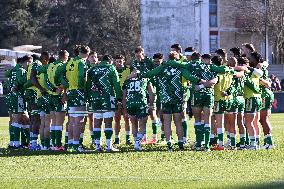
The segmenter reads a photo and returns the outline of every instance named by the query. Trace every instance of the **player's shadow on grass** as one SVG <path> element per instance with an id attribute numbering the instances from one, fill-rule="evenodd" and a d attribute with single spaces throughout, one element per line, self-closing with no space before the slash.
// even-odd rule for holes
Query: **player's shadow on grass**
<path id="1" fill-rule="evenodd" d="M 47 156 L 60 155 L 89 154 L 94 154 L 94 155 L 102 153 L 116 154 L 117 153 L 141 153 L 135 151 L 133 145 L 129 145 L 127 146 L 121 146 L 117 148 L 121 151 L 117 152 L 106 152 L 105 150 L 102 152 L 96 152 L 95 150 L 91 149 L 86 149 L 86 152 L 81 153 L 79 152 L 58 151 L 30 151 L 27 149 L 19 149 L 17 150 L 13 149 L 1 148 L 0 151 L 0 157 L 7 157 L 26 156 Z M 145 152 L 149 153 L 150 152 L 168 152 L 168 150 L 166 146 L 154 145 L 148 145 L 141 147 L 143 148 L 142 153 Z M 174 146 L 173 153 L 179 151 L 177 147 L 175 147 Z M 188 146 L 184 151 L 189 151 L 191 150 Z"/>

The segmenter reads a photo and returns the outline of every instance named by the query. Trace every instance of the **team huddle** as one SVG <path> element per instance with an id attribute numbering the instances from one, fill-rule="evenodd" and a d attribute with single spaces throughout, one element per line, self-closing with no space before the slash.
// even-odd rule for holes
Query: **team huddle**
<path id="1" fill-rule="evenodd" d="M 12 149 L 25 148 L 32 150 L 52 150 L 59 151 L 64 150 L 82 152 L 86 151 L 83 141 L 87 119 L 91 140 L 91 147 L 98 151 L 114 152 L 119 151 L 121 123 L 121 116 L 124 120 L 125 136 L 126 145 L 134 146 L 135 151 L 141 151 L 144 144 L 154 144 L 159 143 L 167 145 L 169 151 L 173 151 L 173 145 L 177 145 L 179 150 L 184 150 L 189 143 L 188 130 L 188 118 L 194 118 L 195 141 L 191 148 L 197 151 L 224 150 L 245 150 L 270 149 L 274 148 L 271 132 L 272 128 L 269 119 L 274 96 L 270 89 L 271 83 L 268 76 L 267 63 L 255 49 L 252 44 L 243 44 L 241 48 L 235 47 L 231 49 L 229 59 L 225 49 L 217 49 L 214 55 L 208 54 L 201 54 L 192 47 L 185 48 L 183 55 L 180 44 L 173 44 L 167 57 L 160 53 L 154 54 L 152 58 L 145 56 L 143 48 L 139 46 L 134 50 L 135 58 L 127 64 L 124 55 L 117 55 L 113 58 L 109 55 L 105 55 L 99 60 L 96 52 L 90 50 L 88 46 L 79 45 L 74 48 L 74 55 L 71 59 L 67 50 L 60 51 L 56 57 L 51 55 L 47 52 L 42 52 L 40 57 L 35 55 L 22 57 L 17 59 L 17 65 L 5 73 L 8 79 L 5 85 L 7 89 L 6 101 L 9 108 L 10 120 L 9 127 L 10 141 L 8 147 Z M 152 138 L 147 140 L 147 122 L 150 116 L 152 123 Z M 176 128 L 177 142 L 173 141 L 172 126 L 172 120 Z M 65 142 L 62 143 L 63 126 L 66 116 L 68 118 L 65 128 Z M 106 145 L 102 145 L 102 128 L 104 132 Z M 264 143 L 260 139 L 260 126 L 262 127 Z M 161 127 L 160 137 L 157 136 Z M 115 136 L 112 142 L 113 132 Z"/>

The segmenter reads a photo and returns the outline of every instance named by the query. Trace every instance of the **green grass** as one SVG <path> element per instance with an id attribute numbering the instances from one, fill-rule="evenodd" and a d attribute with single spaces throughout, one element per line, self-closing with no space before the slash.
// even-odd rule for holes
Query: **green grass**
<path id="1" fill-rule="evenodd" d="M 271 120 L 273 127 L 273 133 L 276 149 L 271 150 L 247 151 L 201 152 L 196 152 L 188 150 L 182 152 L 176 151 L 171 153 L 167 152 L 165 147 L 161 146 L 145 146 L 145 152 L 135 153 L 132 148 L 121 145 L 121 153 L 91 153 L 85 154 L 45 152 L 11 151 L 1 149 L 0 161 L 0 188 L 112 188 L 284 188 L 284 118 L 284 114 L 273 114 Z M 6 146 L 8 141 L 8 118 L 0 118 L 0 126 L 1 148 Z M 88 144 L 89 137 L 86 130 L 85 139 L 85 144 Z M 191 136 L 193 136 L 192 122 L 191 120 L 190 125 Z M 150 137 L 151 127 L 148 127 L 149 135 Z"/>

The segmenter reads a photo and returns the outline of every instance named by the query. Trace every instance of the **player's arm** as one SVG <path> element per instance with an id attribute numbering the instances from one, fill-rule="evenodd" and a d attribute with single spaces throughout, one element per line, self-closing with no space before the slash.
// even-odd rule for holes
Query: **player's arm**
<path id="1" fill-rule="evenodd" d="M 222 74 L 224 74 L 224 73 L 232 71 L 233 70 L 226 66 L 217 66 L 213 64 L 210 66 L 210 71 Z"/>
<path id="2" fill-rule="evenodd" d="M 235 78 L 239 78 L 244 77 L 244 71 L 240 71 L 236 72 L 236 70 L 233 74 L 233 75 Z"/>
<path id="3" fill-rule="evenodd" d="M 260 78 L 260 84 L 261 84 L 267 88 L 270 88 L 271 86 L 271 82 L 262 78 Z"/>
<path id="4" fill-rule="evenodd" d="M 85 64 L 83 62 L 79 62 L 78 67 L 78 86 L 82 87 L 84 90 L 85 86 L 86 78 L 85 68 Z"/>
<path id="5" fill-rule="evenodd" d="M 156 94 L 152 84 L 151 83 L 150 81 L 147 87 L 147 88 L 149 95 L 149 103 L 152 107 L 155 102 Z"/>
<path id="6" fill-rule="evenodd" d="M 42 73 L 44 71 L 43 69 L 45 68 L 35 69 L 34 68 L 31 70 L 31 74 L 30 79 L 32 83 L 35 87 L 39 89 L 42 94 L 46 93 L 46 90 L 40 85 L 38 81 L 37 76 L 38 73 Z"/>
<path id="7" fill-rule="evenodd" d="M 87 71 L 87 76 L 85 88 L 85 91 L 87 99 L 89 99 L 91 90 L 92 90 L 92 78 L 90 74 L 92 69 L 91 69 Z"/>
<path id="8" fill-rule="evenodd" d="M 247 77 L 244 84 L 251 90 L 256 93 L 260 93 L 260 88 L 248 77 Z"/>
<path id="9" fill-rule="evenodd" d="M 189 71 L 185 69 L 181 69 L 182 75 L 185 79 L 190 81 L 191 82 L 196 84 L 202 82 L 204 82 L 199 78 L 197 77 L 192 75 Z"/>
<path id="10" fill-rule="evenodd" d="M 126 89 L 123 89 L 122 94 L 123 92 L 122 104 L 123 108 L 126 108 L 126 104 L 127 100 L 126 101 L 127 97 L 127 93 Z"/>
<path id="11" fill-rule="evenodd" d="M 27 81 L 26 71 L 23 69 L 21 69 L 18 76 L 17 77 L 17 85 L 21 86 L 25 86 L 24 85 Z"/>
<path id="12" fill-rule="evenodd" d="M 120 83 L 119 76 L 117 71 L 114 66 L 113 66 L 111 74 L 111 78 L 112 84 L 114 88 L 117 100 L 121 102 L 122 94 Z"/>

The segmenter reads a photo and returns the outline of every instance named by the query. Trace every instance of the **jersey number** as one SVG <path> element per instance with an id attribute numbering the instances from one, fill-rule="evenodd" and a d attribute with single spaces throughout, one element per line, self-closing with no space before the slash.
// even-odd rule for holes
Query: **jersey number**
<path id="1" fill-rule="evenodd" d="M 129 87 L 129 91 L 140 91 L 140 81 L 134 81 L 136 82 L 131 82 Z"/>

